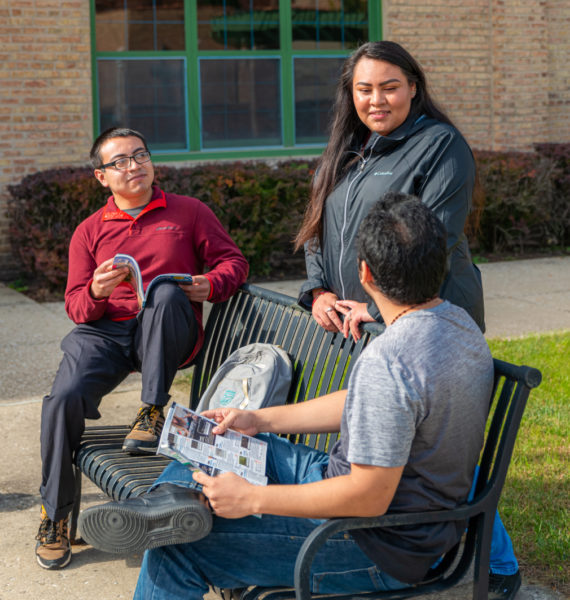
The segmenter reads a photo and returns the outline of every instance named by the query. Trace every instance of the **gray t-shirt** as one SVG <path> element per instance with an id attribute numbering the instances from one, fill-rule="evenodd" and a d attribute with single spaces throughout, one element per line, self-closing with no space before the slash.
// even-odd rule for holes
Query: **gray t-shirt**
<path id="1" fill-rule="evenodd" d="M 350 473 L 350 463 L 389 467 L 406 466 L 388 512 L 413 512 L 453 508 L 467 497 L 482 444 L 493 380 L 493 362 L 488 346 L 478 327 L 464 310 L 446 301 L 434 308 L 417 311 L 402 317 L 369 345 L 358 360 L 351 375 L 341 425 L 341 436 L 331 453 L 327 477 Z M 445 523 L 395 528 L 376 528 L 352 532 L 354 538 L 371 559 L 384 571 L 403 582 L 414 583 L 421 580 L 434 561 L 457 542 L 464 528 L 465 523 Z"/>

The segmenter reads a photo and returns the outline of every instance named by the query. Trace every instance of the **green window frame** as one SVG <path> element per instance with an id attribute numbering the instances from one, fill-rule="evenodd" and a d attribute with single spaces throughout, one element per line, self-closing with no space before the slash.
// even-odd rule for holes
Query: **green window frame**
<path id="1" fill-rule="evenodd" d="M 95 29 L 96 29 L 95 0 L 90 0 L 91 25 L 93 128 L 94 137 L 99 134 L 99 102 L 98 63 L 103 60 L 178 59 L 183 61 L 187 79 L 180 84 L 185 94 L 186 126 L 186 147 L 175 150 L 153 147 L 153 154 L 162 162 L 198 160 L 286 157 L 317 155 L 323 151 L 324 143 L 295 143 L 295 111 L 294 64 L 296 59 L 311 58 L 345 58 L 352 50 L 324 49 L 299 50 L 292 47 L 292 13 L 290 0 L 279 0 L 279 50 L 198 50 L 197 0 L 184 0 L 184 32 L 185 50 L 135 51 L 97 51 Z M 249 58 L 260 59 L 277 59 L 280 71 L 281 129 L 282 144 L 274 147 L 242 147 L 234 149 L 206 149 L 202 148 L 201 121 L 201 93 L 199 68 L 201 59 L 223 59 Z M 382 29 L 381 0 L 368 0 L 368 41 L 380 40 Z"/>

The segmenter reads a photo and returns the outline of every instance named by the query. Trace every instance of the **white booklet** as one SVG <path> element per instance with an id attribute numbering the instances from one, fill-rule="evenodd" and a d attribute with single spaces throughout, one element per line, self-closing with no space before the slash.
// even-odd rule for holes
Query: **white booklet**
<path id="1" fill-rule="evenodd" d="M 126 267 L 129 269 L 129 273 L 124 281 L 130 284 L 133 288 L 137 297 L 138 303 L 140 309 L 144 308 L 148 295 L 153 285 L 161 281 L 173 281 L 179 283 L 184 283 L 188 284 L 192 283 L 192 277 L 190 274 L 174 273 L 167 273 L 159 275 L 153 278 L 149 284 L 146 291 L 144 291 L 141 271 L 137 262 L 132 256 L 125 254 L 116 254 L 113 260 L 113 268 Z"/>
<path id="2" fill-rule="evenodd" d="M 206 418 L 186 407 L 174 402 L 168 412 L 160 439 L 157 453 L 171 457 L 193 468 L 198 468 L 212 476 L 222 472 L 231 471 L 256 485 L 267 485 L 266 468 L 267 442 L 229 429 L 223 434 L 213 434 L 212 430 L 218 424 L 214 421 Z"/>

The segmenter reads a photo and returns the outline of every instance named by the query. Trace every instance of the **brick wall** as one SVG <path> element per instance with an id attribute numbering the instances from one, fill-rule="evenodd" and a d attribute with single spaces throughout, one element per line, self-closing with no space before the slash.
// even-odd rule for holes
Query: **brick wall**
<path id="1" fill-rule="evenodd" d="M 489 39 L 489 20 L 483 8 L 488 0 L 457 0 L 451 8 L 449 1 L 437 0 L 426 2 L 414 0 L 383 0 L 384 39 L 395 40 L 409 50 L 424 68 L 432 95 L 474 145 L 489 139 L 491 132 L 491 101 L 489 92 L 491 87 L 491 57 L 488 49 Z"/>
<path id="2" fill-rule="evenodd" d="M 524 2 L 493 0 L 490 5 L 491 9 L 493 64 L 492 110 L 493 114 L 493 141 L 492 148 L 530 148 L 534 142 L 548 141 L 548 121 L 549 117 L 548 104 L 548 25 L 546 20 L 545 7 L 546 2 L 537 0 L 528 0 Z"/>
<path id="3" fill-rule="evenodd" d="M 422 62 L 435 95 L 475 148 L 497 150 L 506 149 L 529 150 L 535 142 L 556 141 L 570 141 L 570 70 L 568 60 L 570 45 L 570 3 L 565 0 L 428 0 L 383 0 L 384 39 L 393 39 L 408 48 Z"/>
<path id="4" fill-rule="evenodd" d="M 548 56 L 548 107 L 549 113 L 547 133 L 550 141 L 564 140 L 570 142 L 570 6 L 568 0 L 549 1 L 545 11 L 548 27 L 548 40 L 547 44 Z"/>
<path id="5" fill-rule="evenodd" d="M 92 137 L 91 77 L 89 6 L 88 0 L 3 0 L 0 10 L 0 279 L 5 279 L 14 274 L 17 266 L 11 255 L 8 238 L 8 226 L 5 215 L 6 203 L 6 186 L 19 181 L 27 174 L 60 164 L 85 164 Z"/>

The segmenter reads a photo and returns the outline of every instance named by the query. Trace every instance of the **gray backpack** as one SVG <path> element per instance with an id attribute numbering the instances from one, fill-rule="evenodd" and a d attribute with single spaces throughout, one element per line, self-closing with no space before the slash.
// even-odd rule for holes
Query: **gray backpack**
<path id="1" fill-rule="evenodd" d="M 285 404 L 292 379 L 292 363 L 287 353 L 279 346 L 261 343 L 255 343 L 240 348 L 231 354 L 217 370 L 201 398 L 195 412 L 199 412 L 219 407 L 234 407 L 244 409 L 254 409 L 270 406 Z"/>

